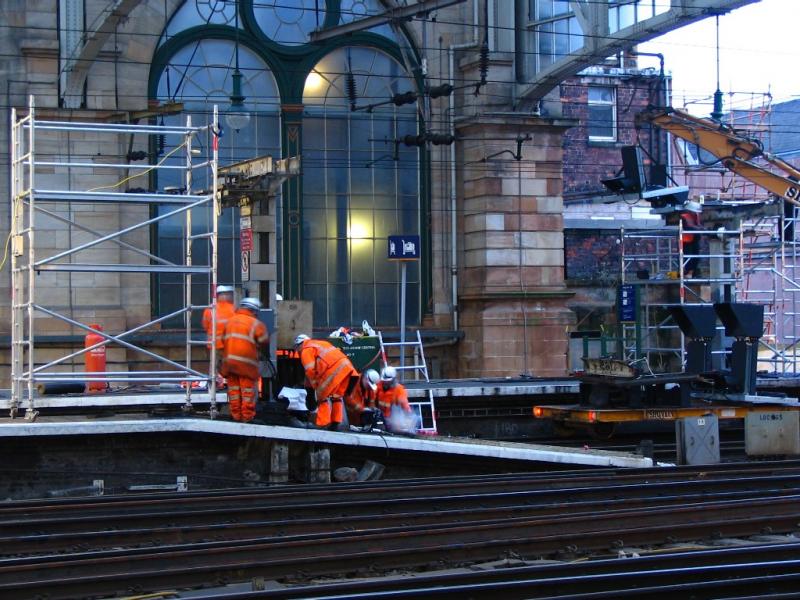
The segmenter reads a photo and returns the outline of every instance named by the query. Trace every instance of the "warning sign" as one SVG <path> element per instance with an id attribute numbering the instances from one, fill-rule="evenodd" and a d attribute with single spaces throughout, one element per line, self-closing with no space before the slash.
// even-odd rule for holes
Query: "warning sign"
<path id="1" fill-rule="evenodd" d="M 241 251 L 241 267 L 242 281 L 245 282 L 250 281 L 250 251 Z"/>
<path id="2" fill-rule="evenodd" d="M 244 252 L 249 252 L 253 250 L 253 229 L 240 229 L 240 249 Z"/>

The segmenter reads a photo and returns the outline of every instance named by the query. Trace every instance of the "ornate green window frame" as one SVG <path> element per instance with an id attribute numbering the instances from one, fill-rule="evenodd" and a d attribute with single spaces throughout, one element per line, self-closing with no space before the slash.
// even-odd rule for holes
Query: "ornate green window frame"
<path id="1" fill-rule="evenodd" d="M 303 89 L 307 75 L 321 59 L 336 49 L 349 46 L 371 48 L 384 53 L 406 68 L 418 91 L 423 87 L 419 69 L 420 56 L 410 42 L 411 37 L 401 25 L 404 49 L 395 41 L 373 32 L 360 32 L 331 40 L 323 44 L 302 43 L 296 44 L 280 44 L 268 38 L 258 27 L 258 16 L 255 11 L 268 4 L 262 0 L 240 0 L 240 28 L 238 36 L 233 26 L 220 24 L 200 25 L 181 31 L 162 41 L 152 61 L 149 85 L 149 97 L 155 99 L 159 80 L 170 59 L 180 48 L 206 38 L 234 40 L 257 54 L 271 69 L 279 90 L 281 106 L 281 148 L 284 156 L 302 155 Z M 279 289 L 285 299 L 299 299 L 302 292 L 302 253 L 303 185 L 301 177 L 286 183 L 283 188 L 281 214 L 283 272 L 279 274 Z M 419 231 L 422 241 L 422 257 L 420 268 L 419 318 L 429 311 L 432 281 L 432 260 L 430 222 L 430 168 L 427 148 L 419 149 L 418 169 L 419 177 Z M 365 0 L 297 0 L 303 2 L 318 2 L 325 5 L 324 27 L 331 27 L 339 23 L 342 18 L 340 3 L 363 5 Z M 273 4 L 285 7 L 290 0 L 279 0 Z M 423 125 L 421 116 L 418 116 L 419 127 Z M 158 292 L 155 284 L 152 289 L 155 296 Z M 205 0 L 214 3 L 222 0 Z"/>

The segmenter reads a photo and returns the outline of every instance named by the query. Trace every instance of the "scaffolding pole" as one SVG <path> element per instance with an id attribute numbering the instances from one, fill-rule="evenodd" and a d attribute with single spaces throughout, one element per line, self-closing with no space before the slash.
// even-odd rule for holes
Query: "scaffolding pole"
<path id="1" fill-rule="evenodd" d="M 217 245 L 219 206 L 218 181 L 218 111 L 215 105 L 211 124 L 195 127 L 188 116 L 185 126 L 91 123 L 37 119 L 34 98 L 30 97 L 27 115 L 21 116 L 16 108 L 11 110 L 11 224 L 9 236 L 12 280 L 11 324 L 11 386 L 10 417 L 15 417 L 24 405 L 26 420 L 36 419 L 36 388 L 39 383 L 120 382 L 185 385 L 185 410 L 191 410 L 193 385 L 204 384 L 208 388 L 212 418 L 217 414 L 215 377 L 216 345 L 210 344 L 208 368 L 198 369 L 192 365 L 192 348 L 207 341 L 192 339 L 193 310 L 217 305 L 213 292 L 208 305 L 196 306 L 192 303 L 193 276 L 206 276 L 214 290 L 217 282 Z M 117 333 L 100 332 L 57 306 L 48 306 L 37 278 L 60 272 L 73 273 L 127 273 L 172 274 L 178 276 L 184 289 L 182 306 L 166 315 L 129 327 Z M 149 165 L 133 165 L 120 162 L 97 163 L 71 159 L 69 148 L 66 160 L 60 160 L 59 136 L 62 132 L 74 132 L 114 143 L 121 136 L 178 137 L 186 158 L 181 165 L 165 164 L 167 156 Z M 184 218 L 182 262 L 171 262 L 120 238 L 125 235 L 176 216 Z M 103 232 L 78 222 L 71 203 L 111 207 L 135 204 L 150 206 L 149 217 L 115 231 Z M 155 370 L 115 370 L 58 372 L 75 359 L 91 351 L 114 346 L 142 355 L 158 366 Z M 66 323 L 72 331 L 86 331 L 99 335 L 103 340 L 56 358 L 42 358 L 41 345 L 37 346 L 37 332 L 47 331 L 47 323 Z M 183 316 L 185 328 L 185 356 L 173 359 L 143 347 L 130 337 L 147 328 L 157 332 L 165 321 Z M 176 193 L 97 191 L 120 188 L 130 178 L 123 175 L 131 170 L 143 173 L 182 169 L 185 187 Z M 37 232 L 40 215 L 93 237 L 90 241 L 73 245 L 56 252 L 44 252 Z M 109 242 L 143 260 L 129 263 L 121 252 L 117 262 L 76 262 L 76 254 Z M 70 169 L 100 169 L 120 174 L 116 183 L 75 190 Z M 67 172 L 69 189 L 47 189 L 38 186 L 49 176 L 43 170 Z M 193 140 L 202 133 L 212 140 L 209 157 L 194 163 Z M 196 169 L 206 172 L 211 189 L 199 192 L 192 187 Z M 197 242 L 209 244 L 208 260 L 197 263 L 194 247 Z M 56 160 L 41 160 L 42 146 L 49 143 Z M 59 213 L 52 205 L 70 206 L 67 217 Z M 208 218 L 192 220 L 194 211 L 206 211 Z M 168 211 L 156 212 L 156 207 L 169 205 Z M 114 406 L 113 395 L 108 396 L 108 406 Z M 215 332 L 216 311 L 212 310 Z"/>

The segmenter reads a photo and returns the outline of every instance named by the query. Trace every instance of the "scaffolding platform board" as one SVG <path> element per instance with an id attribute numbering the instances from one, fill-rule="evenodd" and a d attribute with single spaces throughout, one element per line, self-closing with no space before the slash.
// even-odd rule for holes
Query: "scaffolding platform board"
<path id="1" fill-rule="evenodd" d="M 259 425 L 201 418 L 103 419 L 89 419 L 77 417 L 45 418 L 32 423 L 23 419 L 0 419 L 0 438 L 23 438 L 27 440 L 32 437 L 170 433 L 189 432 L 249 437 L 291 442 L 370 448 L 385 452 L 389 450 L 421 452 L 433 455 L 455 455 L 507 460 L 567 464 L 600 467 L 616 467 L 647 468 L 655 465 L 651 459 L 630 453 L 588 449 L 565 448 L 554 446 L 426 436 L 411 437 L 373 433 L 339 432 L 269 425 Z"/>
<path id="2" fill-rule="evenodd" d="M 773 405 L 767 406 L 719 406 L 685 407 L 629 408 L 594 408 L 577 405 L 561 405 L 555 406 L 537 405 L 532 409 L 533 417 L 541 419 L 549 419 L 566 423 L 594 424 L 599 423 L 617 423 L 651 421 L 672 421 L 683 418 L 692 417 L 700 417 L 711 414 L 721 420 L 730 419 L 743 419 L 749 414 L 759 412 L 769 412 L 800 411 L 800 406 Z"/>

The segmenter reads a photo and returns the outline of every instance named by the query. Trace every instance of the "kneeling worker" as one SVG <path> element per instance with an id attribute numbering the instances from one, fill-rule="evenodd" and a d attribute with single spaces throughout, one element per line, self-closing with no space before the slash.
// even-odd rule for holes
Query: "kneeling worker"
<path id="1" fill-rule="evenodd" d="M 307 384 L 314 389 L 317 401 L 316 426 L 335 430 L 344 420 L 343 398 L 348 397 L 358 382 L 359 375 L 348 358 L 342 351 L 326 341 L 312 339 L 304 334 L 299 334 L 295 339 L 294 347 L 298 353 L 305 373 Z"/>
<path id="2" fill-rule="evenodd" d="M 258 357 L 259 347 L 269 347 L 269 335 L 265 325 L 255 317 L 261 308 L 261 302 L 256 298 L 243 298 L 234 315 L 229 320 L 225 330 L 223 360 L 220 373 L 228 378 L 228 402 L 232 418 L 236 421 L 249 422 L 256 416 L 256 396 L 257 384 L 260 377 Z"/>
<path id="3" fill-rule="evenodd" d="M 377 406 L 382 412 L 385 418 L 390 418 L 393 406 L 398 406 L 406 413 L 411 413 L 412 409 L 409 404 L 407 392 L 404 386 L 397 381 L 397 370 L 391 366 L 387 366 L 381 371 L 380 381 L 380 385 L 377 391 Z"/>
<path id="4" fill-rule="evenodd" d="M 376 404 L 378 384 L 380 380 L 380 375 L 375 369 L 368 369 L 363 372 L 353 390 L 346 398 L 346 406 L 349 422 L 353 425 L 367 425 L 373 422 L 372 412 Z M 368 422 L 364 422 L 364 418 L 365 412 L 370 414 L 366 418 Z"/>

